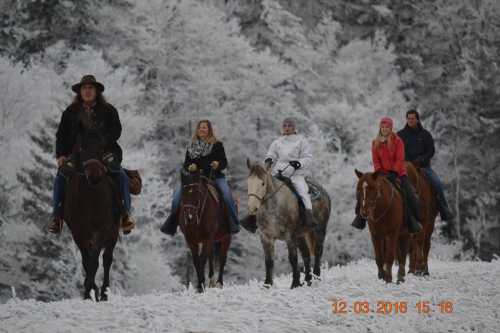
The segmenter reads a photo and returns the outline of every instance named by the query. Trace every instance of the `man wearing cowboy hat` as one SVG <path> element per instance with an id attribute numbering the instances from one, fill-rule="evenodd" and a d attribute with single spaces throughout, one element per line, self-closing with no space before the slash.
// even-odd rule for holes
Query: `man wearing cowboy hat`
<path id="1" fill-rule="evenodd" d="M 58 168 L 62 167 L 71 157 L 73 153 L 82 129 L 82 119 L 87 119 L 92 127 L 98 128 L 102 134 L 106 145 L 106 152 L 110 154 L 118 164 L 122 162 L 122 150 L 117 142 L 121 134 L 122 128 L 117 110 L 111 104 L 107 103 L 102 94 L 105 88 L 103 84 L 97 81 L 93 75 L 84 75 L 80 82 L 73 85 L 72 90 L 77 94 L 70 106 L 63 112 L 56 135 L 56 155 Z M 49 231 L 56 234 L 61 232 L 63 224 L 62 202 L 64 195 L 64 188 L 65 182 L 62 173 L 58 172 L 54 183 L 52 220 L 48 227 Z M 127 176 L 122 168 L 118 166 L 115 173 L 115 177 L 122 193 L 124 212 L 122 220 L 122 228 L 124 233 L 128 233 L 134 228 L 135 224 L 130 217 L 130 195 Z"/>

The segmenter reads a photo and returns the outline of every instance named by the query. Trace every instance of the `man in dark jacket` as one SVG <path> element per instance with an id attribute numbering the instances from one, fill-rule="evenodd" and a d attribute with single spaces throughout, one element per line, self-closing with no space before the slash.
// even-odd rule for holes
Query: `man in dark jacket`
<path id="1" fill-rule="evenodd" d="M 101 83 L 97 82 L 93 75 L 85 75 L 80 82 L 72 86 L 72 90 L 77 94 L 72 104 L 63 112 L 56 135 L 56 155 L 58 168 L 62 167 L 67 161 L 71 159 L 83 128 L 83 121 L 90 122 L 85 125 L 99 129 L 105 143 L 105 150 L 108 154 L 106 158 L 108 162 L 113 160 L 113 166 L 108 168 L 111 172 L 122 193 L 123 206 L 126 210 L 122 219 L 122 228 L 125 234 L 133 229 L 135 224 L 130 217 L 130 195 L 127 175 L 120 166 L 122 159 L 122 150 L 117 142 L 121 135 L 122 127 L 117 110 L 110 104 L 106 102 L 102 94 L 104 87 Z M 63 225 L 63 205 L 65 178 L 58 170 L 54 183 L 52 220 L 48 227 L 49 232 L 60 233 Z"/>
<path id="2" fill-rule="evenodd" d="M 426 176 L 430 182 L 436 194 L 438 203 L 438 208 L 440 213 L 441 219 L 445 221 L 452 220 L 454 217 L 448 206 L 444 193 L 443 185 L 436 173 L 431 169 L 430 162 L 435 152 L 434 141 L 430 133 L 422 127 L 419 117 L 419 113 L 415 110 L 411 109 L 406 114 L 406 119 L 407 123 L 405 127 L 398 132 L 398 136 L 404 141 L 405 149 L 405 160 L 413 163 L 417 166 L 423 169 Z"/>

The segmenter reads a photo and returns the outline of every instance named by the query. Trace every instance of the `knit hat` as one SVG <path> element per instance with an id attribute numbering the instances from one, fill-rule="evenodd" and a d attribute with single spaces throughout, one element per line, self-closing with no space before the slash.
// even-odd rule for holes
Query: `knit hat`
<path id="1" fill-rule="evenodd" d="M 393 127 L 393 120 L 389 117 L 383 117 L 380 122 L 380 127 L 383 123 L 384 124 L 388 126 L 392 129 Z"/>
<path id="2" fill-rule="evenodd" d="M 296 123 L 294 119 L 292 118 L 285 118 L 282 123 L 283 125 L 287 124 L 291 125 L 295 130 L 296 128 Z"/>

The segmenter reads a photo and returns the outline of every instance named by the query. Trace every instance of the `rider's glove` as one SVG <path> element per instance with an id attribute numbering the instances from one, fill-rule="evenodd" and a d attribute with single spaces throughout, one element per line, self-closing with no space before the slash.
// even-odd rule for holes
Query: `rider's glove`
<path id="1" fill-rule="evenodd" d="M 196 164 L 194 163 L 190 164 L 188 167 L 188 171 L 192 173 L 197 171 L 198 168 Z"/>
<path id="2" fill-rule="evenodd" d="M 211 162 L 210 165 L 213 170 L 215 170 L 219 168 L 219 162 L 214 160 L 214 161 Z"/>
<path id="3" fill-rule="evenodd" d="M 290 161 L 289 164 L 296 170 L 300 168 L 301 167 L 301 163 L 298 161 Z"/>

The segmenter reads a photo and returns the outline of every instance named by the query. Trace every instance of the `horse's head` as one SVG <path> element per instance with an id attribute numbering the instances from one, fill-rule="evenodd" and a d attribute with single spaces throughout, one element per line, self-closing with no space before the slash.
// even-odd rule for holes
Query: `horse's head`
<path id="1" fill-rule="evenodd" d="M 103 154 L 104 156 L 105 141 L 98 129 L 88 129 L 83 133 L 81 147 L 81 154 L 80 156 L 84 172 L 91 185 L 96 185 L 103 179 L 106 169 L 102 162 Z"/>
<path id="2" fill-rule="evenodd" d="M 184 170 L 181 173 L 181 177 L 182 191 L 181 196 L 182 208 L 184 216 L 184 221 L 187 225 L 192 222 L 196 222 L 200 217 L 199 215 L 202 203 L 202 191 L 205 187 L 202 181 L 201 175 L 199 171 L 195 172 L 188 172 Z"/>
<path id="3" fill-rule="evenodd" d="M 255 215 L 260 207 L 267 192 L 268 187 L 268 183 L 271 178 L 270 170 L 268 167 L 267 169 L 263 167 L 256 162 L 252 162 L 247 158 L 247 167 L 249 168 L 250 172 L 247 182 L 248 184 L 248 197 L 249 195 L 248 208 L 249 214 Z"/>
<path id="4" fill-rule="evenodd" d="M 378 199 L 381 195 L 381 187 L 378 181 L 379 177 L 380 178 L 378 173 L 363 173 L 357 170 L 354 170 L 358 178 L 357 190 L 356 195 L 357 195 L 357 199 L 360 203 L 360 213 L 363 218 L 373 217 Z"/>

